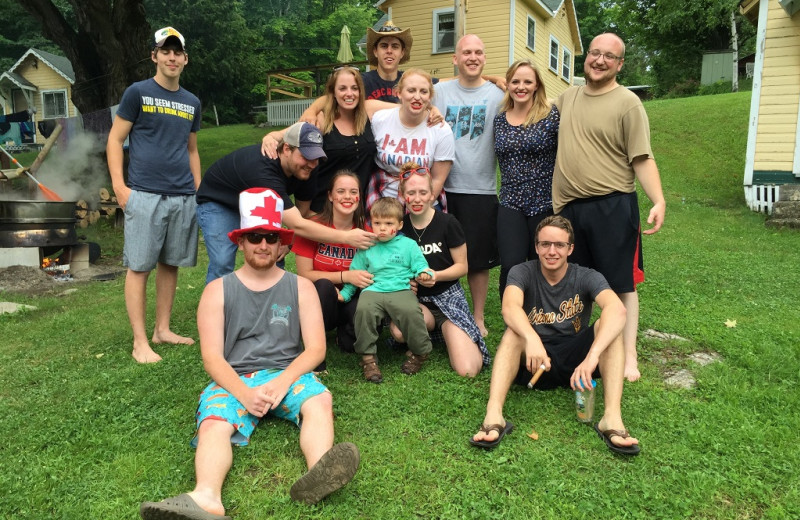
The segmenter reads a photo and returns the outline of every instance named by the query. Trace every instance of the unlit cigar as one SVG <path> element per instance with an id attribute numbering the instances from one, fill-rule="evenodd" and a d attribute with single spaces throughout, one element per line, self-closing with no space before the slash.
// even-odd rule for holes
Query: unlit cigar
<path id="1" fill-rule="evenodd" d="M 544 372 L 545 370 L 545 365 L 543 362 L 541 365 L 534 374 L 528 383 L 527 386 L 529 389 L 534 387 L 534 386 Z"/>

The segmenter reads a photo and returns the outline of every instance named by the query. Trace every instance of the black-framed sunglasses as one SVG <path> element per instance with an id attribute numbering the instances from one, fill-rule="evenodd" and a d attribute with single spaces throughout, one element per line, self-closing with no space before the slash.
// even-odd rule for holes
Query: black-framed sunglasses
<path id="1" fill-rule="evenodd" d="M 247 241 L 252 244 L 256 245 L 260 244 L 262 240 L 266 240 L 267 244 L 273 245 L 279 241 L 280 237 L 278 233 L 269 233 L 265 234 L 259 233 L 246 233 L 244 236 Z"/>
<path id="2" fill-rule="evenodd" d="M 409 170 L 402 172 L 401 177 L 403 180 L 407 180 L 414 174 L 424 176 L 429 176 L 430 172 L 429 168 L 422 167 L 415 169 Z"/>

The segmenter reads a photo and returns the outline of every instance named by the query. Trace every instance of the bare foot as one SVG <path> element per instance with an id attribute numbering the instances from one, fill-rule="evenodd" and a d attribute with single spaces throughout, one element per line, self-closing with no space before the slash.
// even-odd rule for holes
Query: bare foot
<path id="1" fill-rule="evenodd" d="M 640 372 L 638 368 L 638 364 L 637 360 L 626 360 L 624 370 L 624 378 L 631 382 L 637 381 L 641 376 Z"/>
<path id="2" fill-rule="evenodd" d="M 181 336 L 173 332 L 168 330 L 169 331 L 158 333 L 160 332 L 154 332 L 152 338 L 152 342 L 157 344 L 160 343 L 179 344 L 186 345 L 193 345 L 195 342 L 195 340 L 189 337 Z"/>
<path id="3" fill-rule="evenodd" d="M 162 360 L 161 356 L 154 351 L 146 341 L 142 344 L 138 344 L 134 343 L 134 347 L 132 353 L 132 357 L 139 363 L 145 364 L 158 362 Z"/>
<path id="4" fill-rule="evenodd" d="M 600 431 L 606 431 L 611 429 L 620 431 L 621 432 L 627 432 L 622 421 L 606 421 L 605 416 L 598 422 L 597 426 Z M 627 447 L 639 444 L 638 439 L 633 437 L 623 437 L 619 435 L 611 435 L 609 440 L 616 446 Z"/>
<path id="5" fill-rule="evenodd" d="M 187 493 L 195 502 L 198 506 L 209 513 L 216 515 L 224 516 L 225 512 L 224 506 L 222 505 L 221 500 L 196 490 Z"/>

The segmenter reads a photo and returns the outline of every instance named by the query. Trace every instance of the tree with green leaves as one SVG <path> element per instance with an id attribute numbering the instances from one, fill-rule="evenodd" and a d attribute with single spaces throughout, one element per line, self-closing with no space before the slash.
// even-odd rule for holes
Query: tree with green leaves
<path id="1" fill-rule="evenodd" d="M 149 56 L 149 42 L 152 38 L 150 27 L 146 19 L 142 0 L 18 0 L 19 5 L 37 21 L 42 35 L 57 46 L 70 61 L 76 77 L 72 92 L 72 101 L 83 114 L 117 104 L 124 90 L 129 84 L 147 77 L 152 68 Z"/>
<path id="2" fill-rule="evenodd" d="M 593 36 L 604 31 L 616 32 L 627 43 L 625 64 L 619 78 L 622 83 L 629 85 L 641 83 L 652 83 L 656 95 L 664 95 L 677 86 L 689 82 L 699 83 L 703 52 L 711 50 L 730 49 L 732 44 L 731 14 L 735 20 L 740 52 L 752 52 L 755 45 L 755 29 L 738 14 L 739 0 L 575 0 L 584 48 L 588 50 L 588 44 Z"/>
<path id="3" fill-rule="evenodd" d="M 58 47 L 41 35 L 39 25 L 20 4 L 17 0 L 0 0 L 0 26 L 2 30 L 0 34 L 0 72 L 6 71 L 30 48 L 35 48 L 49 52 L 60 53 Z"/>

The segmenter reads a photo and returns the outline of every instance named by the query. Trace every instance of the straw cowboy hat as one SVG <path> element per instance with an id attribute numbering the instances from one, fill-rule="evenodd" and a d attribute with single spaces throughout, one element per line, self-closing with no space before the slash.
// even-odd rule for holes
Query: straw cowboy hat
<path id="1" fill-rule="evenodd" d="M 410 52 L 413 41 L 410 28 L 403 30 L 395 26 L 393 22 L 389 20 L 377 31 L 371 28 L 367 28 L 367 41 L 368 57 L 370 65 L 377 66 L 378 62 L 373 51 L 377 43 L 381 38 L 389 36 L 397 38 L 403 43 L 404 51 L 404 57 L 399 61 L 400 65 L 410 60 Z"/>

